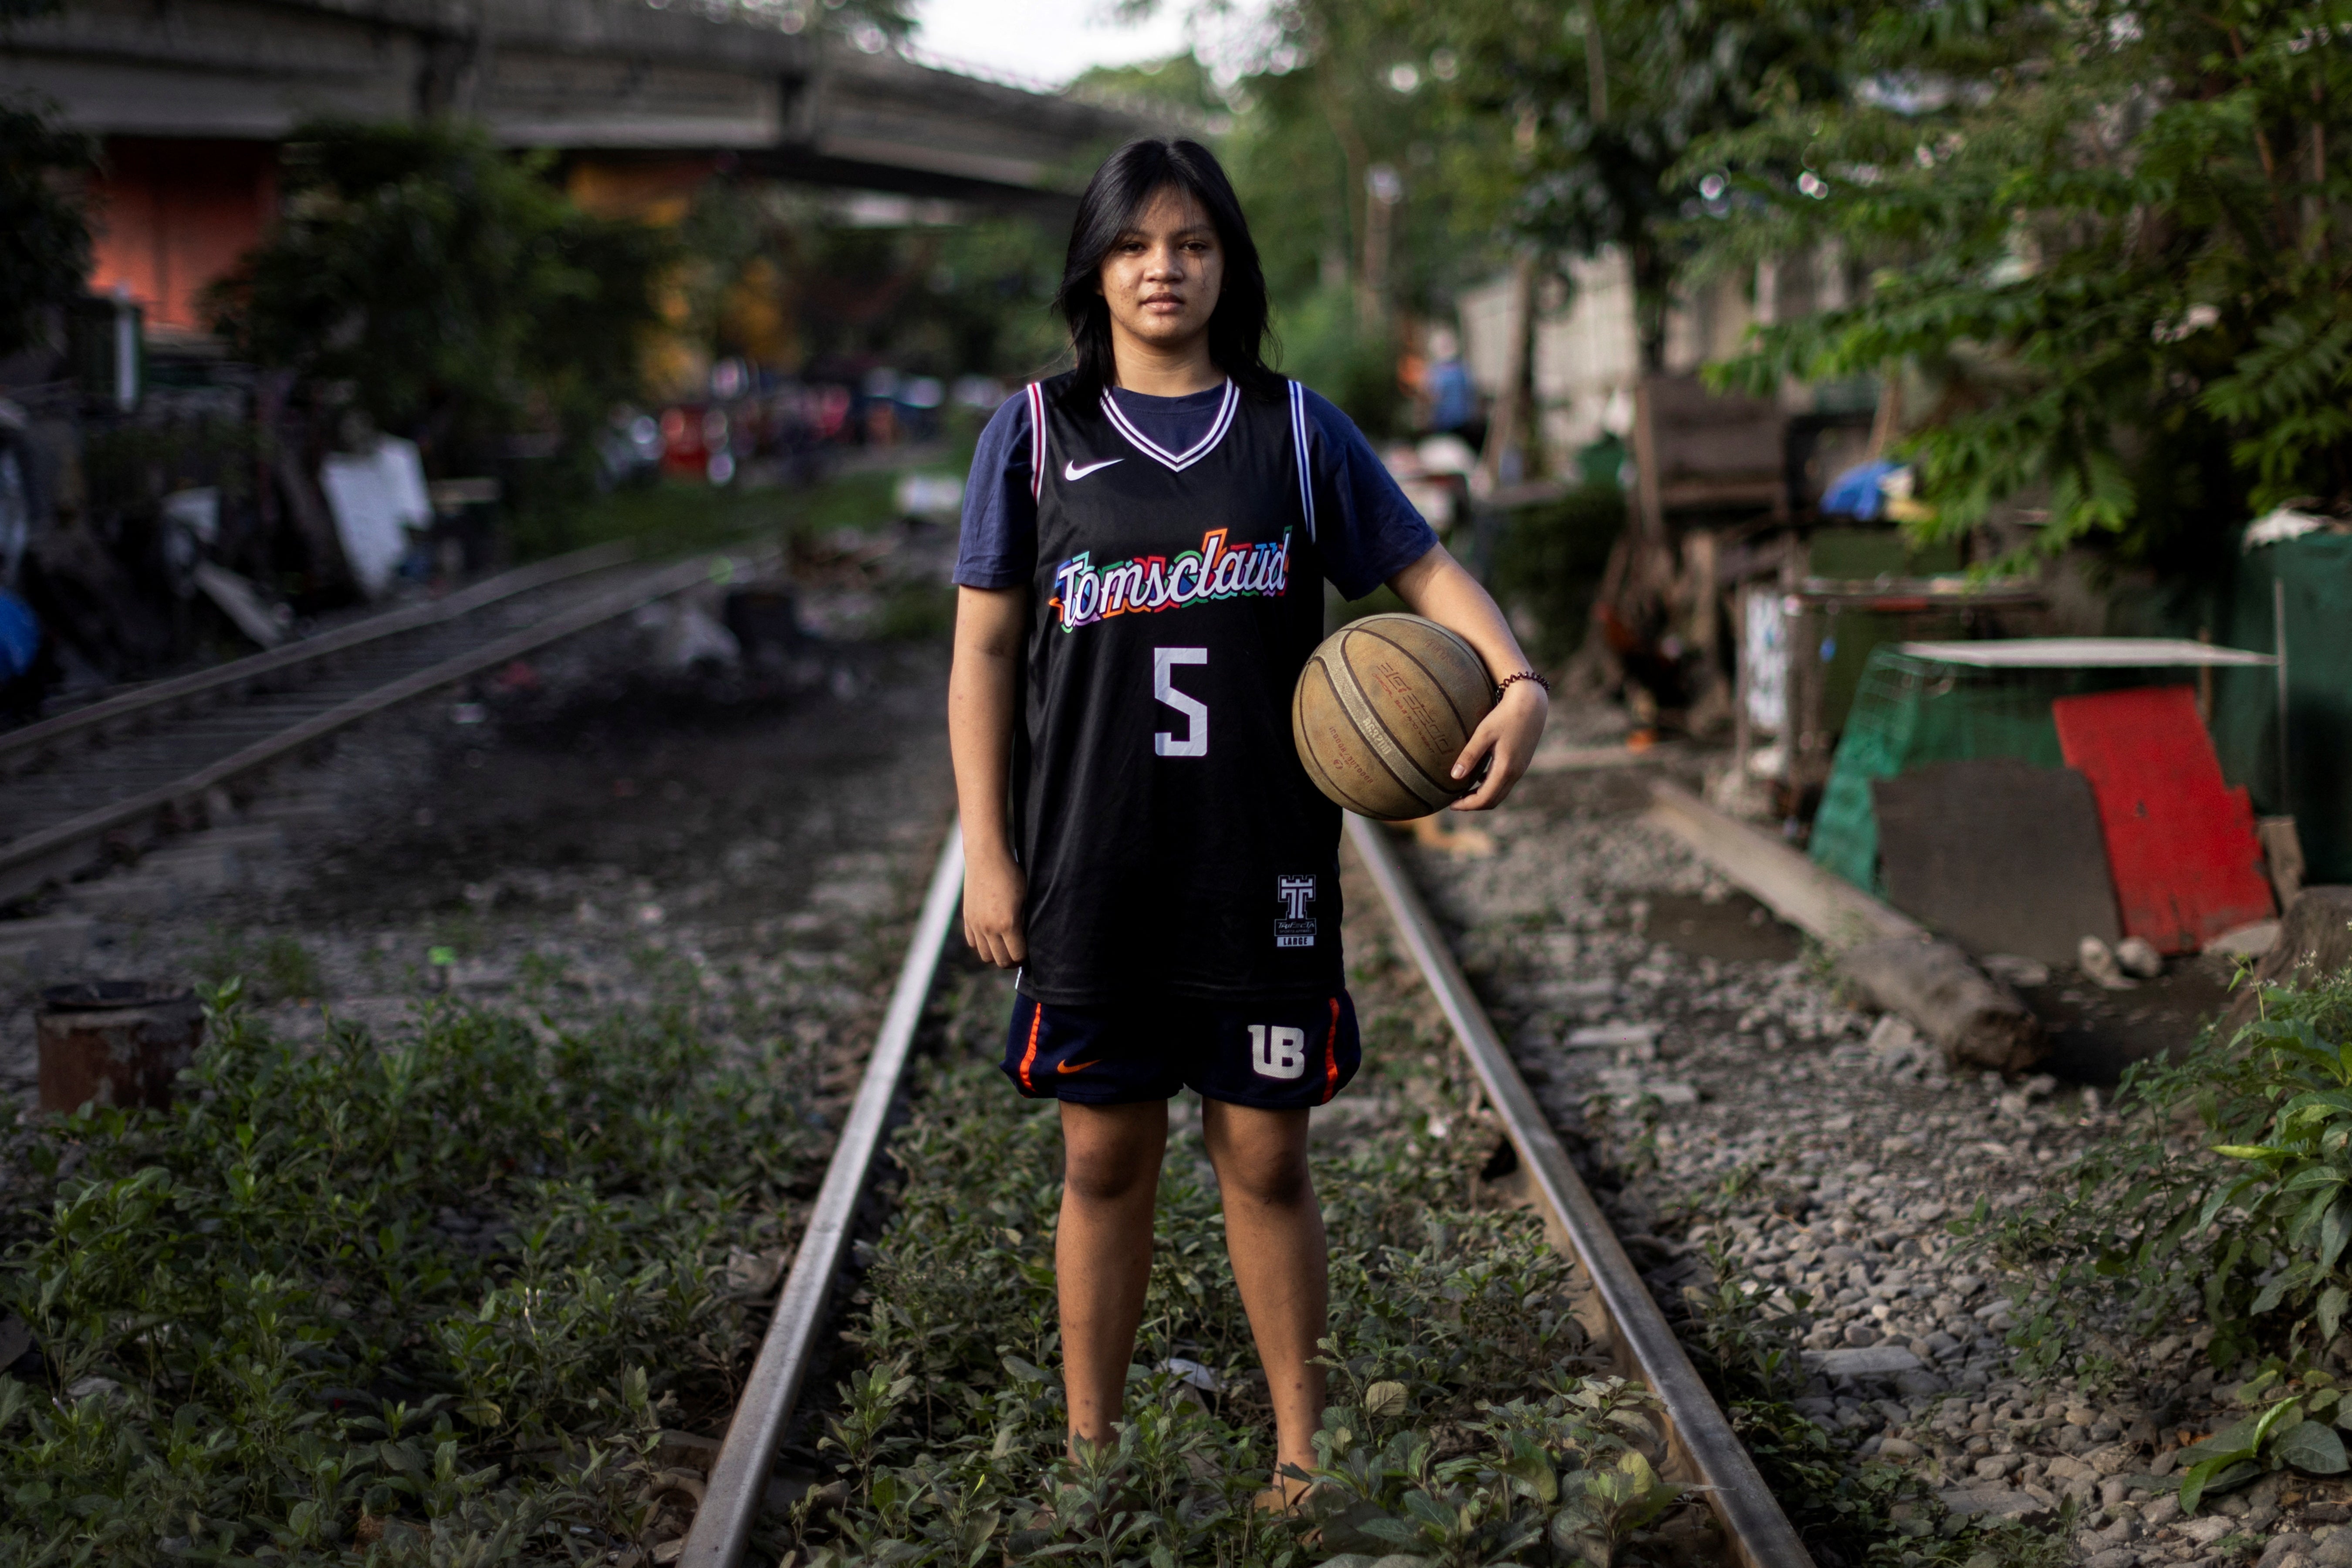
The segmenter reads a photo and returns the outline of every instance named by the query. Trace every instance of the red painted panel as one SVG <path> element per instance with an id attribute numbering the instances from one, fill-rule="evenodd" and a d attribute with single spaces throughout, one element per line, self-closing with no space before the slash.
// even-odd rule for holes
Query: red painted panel
<path id="1" fill-rule="evenodd" d="M 204 289 L 233 270 L 247 250 L 259 242 L 275 214 L 278 152 L 274 142 L 116 137 L 108 139 L 100 174 L 91 181 L 95 244 L 91 291 L 105 294 L 119 288 L 144 307 L 149 323 L 202 330 L 210 327 L 203 303 Z"/>
<path id="2" fill-rule="evenodd" d="M 2273 909 L 2247 793 L 2227 785 L 2189 687 L 2170 685 L 2061 699 L 2052 704 L 2064 761 L 2090 779 L 2116 884 L 2125 935 L 2144 937 L 2164 953 L 2192 952 L 2229 930 L 2272 915 Z"/>

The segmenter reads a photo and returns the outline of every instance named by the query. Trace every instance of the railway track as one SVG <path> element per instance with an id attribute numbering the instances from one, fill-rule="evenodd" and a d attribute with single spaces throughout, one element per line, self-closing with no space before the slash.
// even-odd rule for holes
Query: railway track
<path id="1" fill-rule="evenodd" d="M 1581 1310 L 1594 1349 L 1655 1395 L 1666 1426 L 1665 1476 L 1696 1490 L 1719 1527 L 1724 1560 L 1751 1568 L 1810 1568 L 1811 1558 L 1704 1385 L 1490 1024 L 1392 847 L 1374 824 L 1350 817 L 1350 837 L 1402 941 L 1475 1073 L 1519 1162 L 1554 1245 L 1572 1255 L 1586 1288 Z M 769 1475 L 834 1306 L 835 1289 L 958 902 L 962 869 L 961 837 L 951 832 L 940 856 L 865 1076 L 758 1355 L 677 1560 L 686 1568 L 734 1568 L 742 1561 L 767 1492 Z"/>
<path id="2" fill-rule="evenodd" d="M 0 900 L 16 899 L 86 870 L 113 839 L 142 845 L 162 837 L 230 820 L 268 771 L 364 719 L 485 673 L 718 576 L 728 576 L 751 557 L 715 555 L 672 563 L 640 563 L 628 544 L 597 547 L 512 571 L 425 605 L 388 612 L 272 651 L 137 688 L 0 736 Z"/>

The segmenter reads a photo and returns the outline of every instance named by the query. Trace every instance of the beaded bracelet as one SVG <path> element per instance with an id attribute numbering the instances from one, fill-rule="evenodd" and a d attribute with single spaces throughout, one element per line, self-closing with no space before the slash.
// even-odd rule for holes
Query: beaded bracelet
<path id="1" fill-rule="evenodd" d="M 1499 701 L 1508 687 L 1517 682 L 1532 681 L 1541 687 L 1549 696 L 1551 690 L 1549 679 L 1529 668 L 1506 677 L 1494 689 L 1495 700 Z"/>

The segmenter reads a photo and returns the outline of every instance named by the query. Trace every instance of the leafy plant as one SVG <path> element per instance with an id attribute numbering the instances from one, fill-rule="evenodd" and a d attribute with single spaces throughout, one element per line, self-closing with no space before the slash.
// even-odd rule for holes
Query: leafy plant
<path id="1" fill-rule="evenodd" d="M 1821 58 L 1826 40 L 1852 26 L 1851 9 L 1803 0 L 1695 0 L 1664 8 L 1630 0 L 1585 0 L 1570 5 L 1490 0 L 1433 7 L 1384 0 L 1379 10 L 1438 79 L 1433 89 L 1460 129 L 1444 167 L 1461 206 L 1550 256 L 1591 256 L 1613 247 L 1626 258 L 1635 293 L 1635 331 L 1644 367 L 1662 368 L 1672 299 L 1696 247 L 1676 220 L 1703 212 L 1699 171 L 1684 167 L 1685 153 L 1775 110 L 1798 112 L 1829 87 Z"/>
<path id="2" fill-rule="evenodd" d="M 209 950 L 198 960 L 197 971 L 206 982 L 217 985 L 235 980 L 242 981 L 258 1001 L 274 1001 L 316 996 L 322 993 L 322 978 L 316 955 L 297 937 L 288 932 L 251 939 L 238 937 L 225 931 L 215 931 Z"/>
<path id="3" fill-rule="evenodd" d="M 2352 115 L 2352 59 L 2340 8 L 2235 1 L 2202 6 L 1990 0 L 1963 6 L 1867 5 L 1822 39 L 1827 92 L 1786 92 L 1762 121 L 1697 142 L 1675 175 L 1724 192 L 1713 216 L 1692 214 L 1719 265 L 1799 255 L 1832 257 L 1867 279 L 1852 304 L 1765 328 L 1726 375 L 1754 389 L 1864 374 L 1922 384 L 1906 447 L 1920 469 L 1929 534 L 1965 533 L 2000 504 L 2047 513 L 2037 543 L 2053 552 L 2086 536 L 2112 536 L 2127 557 L 2181 564 L 2210 559 L 2249 514 L 2294 499 L 2327 509 L 2352 505 L 2352 341 L 2343 325 L 2350 275 L 2336 253 L 2352 186 L 2340 150 Z"/>
<path id="4" fill-rule="evenodd" d="M 2216 1435 L 2181 1449 L 2180 1459 L 2187 1464 L 2177 1495 L 2184 1511 L 2194 1513 L 2205 1495 L 2229 1490 L 2270 1471 L 2292 1468 L 2315 1474 L 2338 1474 L 2349 1468 L 2344 1444 L 2330 1424 L 2307 1415 L 2338 1408 L 2339 1395 L 2331 1388 L 2282 1400 Z M 2352 1421 L 2352 1407 L 2342 1410 L 2343 1418 Z"/>
<path id="5" fill-rule="evenodd" d="M 1484 1451 L 1440 1461 L 1433 1437 L 1421 1430 L 1398 1430 L 1382 1447 L 1369 1447 L 1353 1427 L 1369 1414 L 1343 1408 L 1328 1411 L 1316 1442 L 1320 1465 L 1309 1475 L 1326 1487 L 1318 1513 L 1326 1544 L 1368 1536 L 1404 1557 L 1394 1568 L 1483 1568 L 1530 1552 L 1559 1563 L 1608 1564 L 1625 1542 L 1683 1497 L 1683 1489 L 1658 1478 L 1647 1452 L 1663 1449 L 1654 1400 L 1645 1392 L 1613 1379 L 1586 1379 L 1552 1389 L 1543 1399 L 1490 1405 L 1466 1428 L 1488 1440 Z M 1342 1553 L 1328 1562 L 1365 1568 L 1381 1554 Z M 1394 1390 L 1400 1408 L 1406 1399 L 1402 1384 L 1379 1384 Z"/>
<path id="6" fill-rule="evenodd" d="M 2352 976 L 2336 976 L 2305 990 L 2266 990 L 2261 1016 L 2228 1043 L 2211 1039 L 2179 1062 L 2145 1061 L 2130 1068 L 2116 1101 L 2124 1130 L 2090 1149 L 2070 1172 L 2063 1202 L 1993 1223 L 1982 1205 L 1969 1228 L 2018 1272 L 2021 1333 L 2053 1356 L 2095 1331 L 2132 1337 L 2160 1323 L 2201 1316 L 2215 1331 L 2209 1354 L 2217 1366 L 2259 1352 L 2302 1358 L 2332 1339 L 2343 1322 L 2352 1275 L 2345 1257 L 2352 1213 Z"/>
<path id="7" fill-rule="evenodd" d="M 1001 978 L 965 978 L 940 1016 L 950 1045 L 921 1081 L 915 1112 L 892 1146 L 903 1180 L 894 1217 L 871 1251 L 863 1307 L 847 1333 L 864 1360 L 837 1388 L 827 1420 L 824 1499 L 804 1508 L 804 1568 L 1066 1559 L 1084 1563 L 1282 1565 L 1347 1550 L 1433 1563 L 1670 1561 L 1653 1532 L 1681 1495 L 1656 1476 L 1661 1437 L 1647 1394 L 1593 1371 L 1568 1296 L 1573 1268 L 1529 1215 L 1469 1200 L 1486 1149 L 1475 1138 L 1433 1134 L 1418 1110 L 1358 1128 L 1345 1148 L 1316 1160 L 1331 1244 L 1332 1331 L 1322 1346 L 1333 1389 L 1312 1471 L 1293 1476 L 1319 1487 L 1304 1518 L 1280 1519 L 1255 1507 L 1273 1448 L 1271 1414 L 1224 1254 L 1222 1216 L 1196 1131 L 1178 1127 L 1164 1167 L 1140 1357 L 1129 1375 L 1129 1418 L 1113 1443 L 1070 1458 L 1057 1380 L 1045 1370 L 1059 1359 L 1052 1264 L 1058 1135 L 1051 1108 L 1022 1103 L 966 1045 L 992 1046 L 1006 1001 Z M 1396 1048 L 1369 1052 L 1364 1092 L 1437 1112 L 1443 1129 L 1476 1124 L 1457 1065 L 1400 1017 L 1373 1005 L 1365 1027 Z"/>
<path id="8" fill-rule="evenodd" d="M 217 324 L 256 363 L 298 370 L 322 397 L 345 400 L 383 429 L 418 440 L 432 472 L 489 459 L 503 438 L 525 433 L 566 437 L 585 459 L 583 437 L 637 389 L 639 335 L 654 322 L 653 284 L 671 257 L 667 240 L 644 225 L 593 217 L 576 209 L 551 181 L 545 163 L 502 153 L 481 130 L 450 122 L 380 125 L 323 120 L 297 128 L 289 144 L 283 190 L 285 216 L 276 229 L 211 296 Z"/>
<path id="9" fill-rule="evenodd" d="M 1532 630 L 1529 647 L 1547 664 L 1566 660 L 1587 633 L 1591 605 L 1602 577 L 1610 551 L 1626 525 L 1625 496 L 1613 486 L 1592 485 L 1574 489 L 1557 500 L 1519 509 L 1509 514 L 1495 557 L 1494 588 L 1526 631 Z"/>
<path id="10" fill-rule="evenodd" d="M 308 1049 L 270 1037 L 241 1007 L 236 981 L 211 994 L 207 1039 L 168 1115 L 101 1112 L 19 1126 L 12 1141 L 0 1305 L 32 1328 L 44 1366 L 35 1384 L 0 1375 L 0 1555 L 9 1562 L 238 1560 L 327 1563 L 371 1547 L 387 1562 L 555 1562 L 653 1542 L 661 1517 L 647 1458 L 657 1427 L 720 1422 L 755 1339 L 754 1305 L 727 1282 L 730 1254 L 776 1246 L 782 1215 L 822 1151 L 805 1122 L 806 1058 L 775 1046 L 723 1062 L 684 1005 L 572 1032 L 452 1008 L 379 1039 L 342 1027 Z"/>
<path id="11" fill-rule="evenodd" d="M 88 136 L 61 128 L 41 105 L 0 101 L 0 356 L 14 353 L 36 342 L 43 331 L 42 311 L 79 295 L 89 272 L 91 244 L 86 214 L 68 192 L 68 184 L 87 174 L 95 163 L 95 145 Z M 0 21 L 55 7 L 12 1 L 0 8 Z"/>

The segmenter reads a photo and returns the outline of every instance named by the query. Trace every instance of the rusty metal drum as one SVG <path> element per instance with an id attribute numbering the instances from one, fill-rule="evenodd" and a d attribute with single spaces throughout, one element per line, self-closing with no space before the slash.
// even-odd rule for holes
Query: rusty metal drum
<path id="1" fill-rule="evenodd" d="M 101 1107 L 165 1109 L 170 1106 L 174 1079 L 191 1063 L 203 1031 L 202 1011 L 192 992 L 184 986 L 137 981 L 94 981 L 46 988 L 37 1023 L 39 1054 L 39 1101 L 42 1110 L 70 1114 L 88 1103 Z"/>

